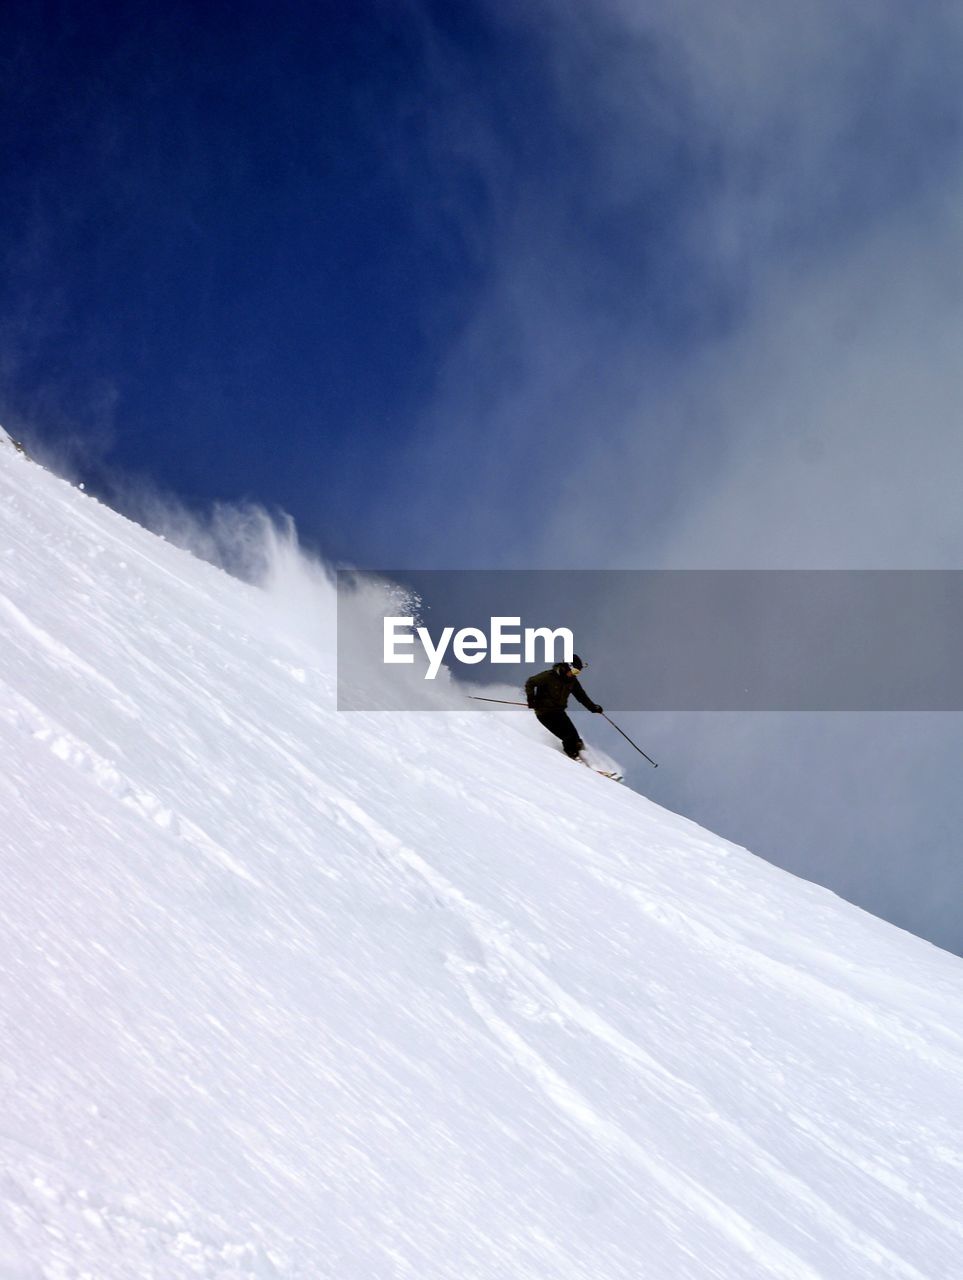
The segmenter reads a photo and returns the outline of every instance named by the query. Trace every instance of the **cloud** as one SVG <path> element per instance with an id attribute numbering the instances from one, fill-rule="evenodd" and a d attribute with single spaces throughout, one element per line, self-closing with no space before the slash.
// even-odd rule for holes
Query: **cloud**
<path id="1" fill-rule="evenodd" d="M 482 136 L 477 173 L 490 216 L 485 270 L 465 323 L 451 343 L 424 418 L 422 458 L 430 502 L 442 510 L 451 491 L 430 491 L 451 458 L 471 457 L 470 485 L 454 476 L 462 509 L 448 553 L 478 560 L 479 540 L 488 523 L 490 564 L 515 554 L 517 563 L 624 564 L 903 564 L 930 553 L 944 563 L 960 546 L 962 522 L 932 501 L 926 485 L 945 482 L 959 458 L 953 424 L 961 386 L 950 354 L 958 334 L 961 95 L 957 75 L 963 20 L 949 5 L 913 14 L 900 5 L 821 4 L 717 5 L 698 0 L 666 5 L 610 1 L 589 7 L 571 2 L 490 8 L 512 57 L 533 56 L 539 71 L 515 141 L 505 136 L 489 99 L 459 114 L 463 157 Z M 492 532 L 488 514 L 513 480 L 523 496 Z M 901 496 L 905 517 L 886 509 Z"/>
<path id="2" fill-rule="evenodd" d="M 511 164 L 512 142 L 487 147 L 482 177 L 492 216 L 485 279 L 437 377 L 418 458 L 425 480 L 416 550 L 422 564 L 600 567 L 958 567 L 963 559 L 963 509 L 957 495 L 963 464 L 963 217 L 963 93 L 959 82 L 963 13 L 948 3 L 910 9 L 900 3 L 750 3 L 536 0 L 509 10 L 491 0 L 492 22 L 514 49 L 538 50 L 539 123 L 519 115 L 530 163 Z M 664 764 L 657 777 L 636 776 L 650 794 L 917 931 L 963 950 L 963 887 L 955 832 L 963 819 L 956 772 L 961 718 L 937 717 L 647 716 L 638 730 Z M 617 706 L 618 676 L 597 652 L 593 676 L 606 705 Z"/>
<path id="3" fill-rule="evenodd" d="M 684 5 L 668 7 L 658 25 L 690 87 L 695 117 L 713 137 L 719 181 L 689 227 L 705 247 L 706 271 L 733 302 L 727 322 L 708 342 L 688 348 L 681 380 L 654 402 L 642 388 L 636 406 L 617 427 L 630 460 L 620 457 L 618 486 L 603 457 L 595 464 L 592 485 L 631 498 L 631 473 L 646 470 L 654 416 L 675 438 L 690 443 L 676 475 L 678 498 L 657 530 L 644 530 L 643 555 L 657 532 L 660 563 L 790 566 L 945 564 L 959 562 L 963 523 L 946 481 L 960 463 L 960 376 L 951 354 L 960 337 L 960 114 L 963 103 L 948 55 L 963 39 L 960 21 L 944 9 L 925 25 L 893 5 L 868 28 L 861 6 L 768 6 L 763 17 L 751 6 Z M 620 5 L 625 20 L 645 29 L 651 11 Z"/>

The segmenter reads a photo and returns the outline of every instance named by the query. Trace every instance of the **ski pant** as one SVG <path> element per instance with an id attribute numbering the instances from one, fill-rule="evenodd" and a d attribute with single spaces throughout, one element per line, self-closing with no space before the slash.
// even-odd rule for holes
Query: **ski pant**
<path id="1" fill-rule="evenodd" d="M 546 710 L 541 712 L 536 711 L 536 716 L 540 723 L 555 736 L 561 739 L 564 752 L 572 758 L 576 758 L 584 745 L 574 724 L 564 710 Z"/>

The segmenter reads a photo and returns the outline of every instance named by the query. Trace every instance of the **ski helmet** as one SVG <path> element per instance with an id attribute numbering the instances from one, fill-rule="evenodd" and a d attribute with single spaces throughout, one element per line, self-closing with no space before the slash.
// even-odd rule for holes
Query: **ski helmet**
<path id="1" fill-rule="evenodd" d="M 579 655 L 573 653 L 572 661 L 569 665 L 578 671 L 583 670 L 585 665 Z"/>

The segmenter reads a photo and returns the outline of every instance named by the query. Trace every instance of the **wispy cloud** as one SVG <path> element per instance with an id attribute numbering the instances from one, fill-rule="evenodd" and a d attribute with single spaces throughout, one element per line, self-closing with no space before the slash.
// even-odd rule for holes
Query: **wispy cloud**
<path id="1" fill-rule="evenodd" d="M 489 211 L 487 267 L 459 334 L 448 349 L 425 420 L 426 475 L 444 474 L 446 458 L 471 456 L 471 487 L 454 481 L 466 504 L 452 550 L 470 555 L 492 506 L 516 482 L 529 512 L 508 511 L 487 553 L 503 560 L 516 547 L 549 562 L 793 564 L 946 564 L 963 542 L 963 522 L 946 498 L 959 455 L 957 362 L 951 358 L 959 337 L 961 94 L 957 83 L 963 20 L 949 5 L 912 13 L 897 5 L 805 5 L 621 4 L 530 4 L 507 16 L 502 5 L 491 9 L 515 40 L 540 53 L 539 124 L 519 118 L 523 144 L 492 134 L 491 105 L 485 99 L 458 135 L 465 154 L 484 136 L 477 172 Z"/>
<path id="2" fill-rule="evenodd" d="M 532 2 L 511 9 L 493 2 L 488 10 L 503 33 L 536 49 L 547 78 L 537 91 L 554 124 L 517 122 L 531 143 L 530 163 L 521 170 L 489 145 L 481 169 L 492 217 L 486 276 L 439 373 L 417 454 L 426 480 L 412 547 L 422 563 L 682 567 L 958 567 L 963 561 L 963 510 L 957 497 L 963 466 L 963 199 L 963 99 L 958 70 L 963 49 L 963 14 L 953 4 L 751 3 Z M 670 766 L 644 782 L 661 799 L 947 946 L 963 947 L 962 886 L 955 831 L 963 820 L 956 770 L 959 717 L 686 717 L 648 718 L 647 731 Z M 616 706 L 619 675 L 595 664 L 596 695 Z"/>

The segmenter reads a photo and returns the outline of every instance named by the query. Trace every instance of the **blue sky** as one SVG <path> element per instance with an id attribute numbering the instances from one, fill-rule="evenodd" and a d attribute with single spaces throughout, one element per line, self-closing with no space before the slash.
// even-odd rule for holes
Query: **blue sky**
<path id="1" fill-rule="evenodd" d="M 380 563 L 410 525 L 420 559 L 426 554 L 424 533 L 484 486 L 487 496 L 506 496 L 506 478 L 525 467 L 536 500 L 546 500 L 559 468 L 544 452 L 576 458 L 605 439 L 606 425 L 594 419 L 594 383 L 617 370 L 595 366 L 600 352 L 632 336 L 631 395 L 638 376 L 657 380 L 662 360 L 716 329 L 732 299 L 701 269 L 699 248 L 686 237 L 687 214 L 719 180 L 705 138 L 684 128 L 690 106 L 665 78 L 657 51 L 632 50 L 619 71 L 644 122 L 641 135 L 606 102 L 613 30 L 572 49 L 576 66 L 561 69 L 551 48 L 555 21 L 533 8 L 519 21 L 512 6 L 389 4 L 268 6 L 12 6 L 3 18 L 10 76 L 4 109 L 9 278 L 4 292 L 9 370 L 4 411 L 36 431 L 69 439 L 86 463 L 140 471 L 188 498 L 255 496 L 284 506 L 328 553 Z M 519 501 L 503 513 L 500 554 L 531 532 L 532 513 Z M 491 522 L 486 518 L 458 548 L 460 556 L 488 562 Z M 525 387 L 547 376 L 552 389 L 525 400 Z M 559 411 L 574 400 L 583 402 L 579 421 Z"/>
<path id="2" fill-rule="evenodd" d="M 731 0 L 553 0 L 364 3 L 104 5 L 9 3 L 0 15 L 3 271 L 0 277 L 0 422 L 130 511 L 154 488 L 192 506 L 250 499 L 291 513 L 304 540 L 329 558 L 374 567 L 959 567 L 963 560 L 960 504 L 963 312 L 962 17 L 952 5 Z M 675 764 L 654 797 L 944 943 L 962 949 L 957 717 L 773 719 L 685 716 L 638 724 Z M 604 679 L 604 636 L 592 637 L 596 696 L 616 707 L 617 678 Z"/>

